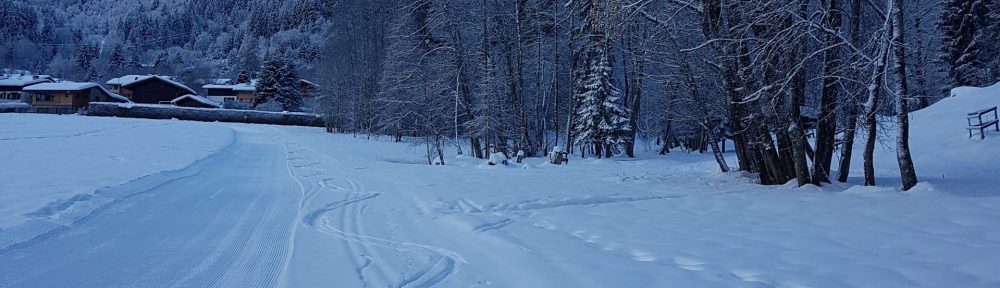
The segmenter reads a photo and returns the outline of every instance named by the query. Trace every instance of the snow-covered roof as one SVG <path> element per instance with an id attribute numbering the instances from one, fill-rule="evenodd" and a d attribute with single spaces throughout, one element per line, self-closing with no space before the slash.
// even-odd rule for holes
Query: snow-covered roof
<path id="1" fill-rule="evenodd" d="M 111 97 L 122 101 L 127 103 L 130 102 L 132 101 L 126 97 L 125 96 L 110 92 L 111 91 L 106 90 L 103 86 L 99 86 L 100 88 L 101 89 L 105 91 Z"/>
<path id="2" fill-rule="evenodd" d="M 100 87 L 97 83 L 89 82 L 75 82 L 65 81 L 67 82 L 47 83 L 42 83 L 28 86 L 23 89 L 25 91 L 76 91 L 88 89 L 95 87 L 95 86 Z"/>
<path id="3" fill-rule="evenodd" d="M 229 85 L 233 83 L 233 79 L 223 78 L 218 78 L 216 79 L 202 79 L 198 81 L 196 81 L 200 84 L 205 84 L 224 85 Z"/>
<path id="4" fill-rule="evenodd" d="M 210 106 L 218 108 L 222 108 L 222 105 L 216 102 L 206 98 L 202 96 L 188 94 L 183 96 L 176 98 L 171 101 L 171 105 L 172 104 L 176 105 L 176 103 L 182 100 L 187 99 L 191 99 L 200 103 Z"/>
<path id="5" fill-rule="evenodd" d="M 111 79 L 106 82 L 106 84 L 111 85 L 120 85 L 124 86 L 149 79 L 154 77 L 158 77 L 162 79 L 170 79 L 170 76 L 146 75 L 127 75 Z"/>
<path id="6" fill-rule="evenodd" d="M 257 80 L 252 80 L 251 83 L 244 83 L 229 85 L 221 85 L 215 84 L 205 85 L 201 88 L 208 89 L 224 89 L 236 91 L 256 91 L 256 86 Z"/>
<path id="7" fill-rule="evenodd" d="M 109 91 L 99 84 L 91 82 L 79 82 L 63 81 L 65 82 L 43 83 L 28 86 L 23 89 L 25 91 L 34 91 L 38 92 L 47 91 L 77 91 L 95 88 L 99 89 L 111 97 L 124 102 L 132 102 L 126 97 Z"/>
<path id="8" fill-rule="evenodd" d="M 106 82 L 106 84 L 110 85 L 129 86 L 133 84 L 154 78 L 161 80 L 179 88 L 186 90 L 192 94 L 196 94 L 197 92 L 187 86 L 176 81 L 171 77 L 167 76 L 153 75 L 127 75 L 120 77 L 111 79 Z"/>
<path id="9" fill-rule="evenodd" d="M 41 83 L 48 82 L 53 82 L 52 77 L 47 75 L 24 75 L 4 74 L 0 76 L 0 86 L 16 86 L 20 87 L 25 86 Z"/>
<path id="10" fill-rule="evenodd" d="M 304 79 L 300 79 L 300 82 L 314 87 L 322 87 L 310 81 Z"/>
<path id="11" fill-rule="evenodd" d="M 249 83 L 242 83 L 229 85 L 225 85 L 213 84 L 205 85 L 201 88 L 208 89 L 224 89 L 236 91 L 255 91 L 258 80 L 254 79 Z M 300 83 L 306 84 L 315 87 L 322 87 L 314 83 L 304 79 L 299 79 Z"/>

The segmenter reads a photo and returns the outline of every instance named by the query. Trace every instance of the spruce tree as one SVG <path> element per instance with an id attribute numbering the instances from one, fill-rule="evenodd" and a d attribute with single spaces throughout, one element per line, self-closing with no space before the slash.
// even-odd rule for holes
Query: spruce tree
<path id="1" fill-rule="evenodd" d="M 240 72 L 236 81 L 236 84 L 250 83 L 252 81 L 250 72 L 245 70 L 244 70 Z"/>
<path id="2" fill-rule="evenodd" d="M 115 46 L 112 52 L 109 56 L 108 61 L 108 68 L 109 72 L 116 72 L 120 69 L 124 67 L 126 59 L 125 58 L 124 53 L 120 46 Z"/>
<path id="3" fill-rule="evenodd" d="M 255 99 L 253 103 L 255 107 L 260 104 L 265 103 L 277 97 L 280 92 L 280 87 L 283 74 L 282 69 L 283 65 L 280 60 L 272 58 L 266 60 L 261 70 L 259 79 L 256 84 Z"/>
<path id="4" fill-rule="evenodd" d="M 284 111 L 301 111 L 303 103 L 300 87 L 300 79 L 297 74 L 295 66 L 286 61 L 282 61 L 282 66 L 280 70 L 281 75 L 279 83 L 279 92 L 276 99 L 281 104 Z"/>
<path id="5" fill-rule="evenodd" d="M 614 88 L 612 82 L 613 68 L 610 59 L 611 44 L 609 37 L 610 20 L 605 10 L 607 3 L 595 0 L 587 2 L 584 16 L 586 24 L 584 30 L 588 32 L 587 42 L 575 56 L 584 58 L 584 63 L 576 68 L 582 70 L 577 72 L 581 78 L 577 84 L 577 106 L 574 131 L 576 145 L 593 145 L 593 151 L 597 157 L 610 157 L 619 152 L 626 139 L 626 132 L 630 130 L 629 125 L 629 113 L 623 102 L 620 94 Z"/>
<path id="6" fill-rule="evenodd" d="M 942 32 L 942 48 L 940 59 L 944 66 L 942 67 L 948 76 L 951 86 L 984 86 L 997 79 L 989 79 L 989 66 L 993 65 L 995 54 L 989 53 L 996 50 L 998 34 L 994 29 L 998 28 L 996 23 L 998 10 L 1000 5 L 991 0 L 943 0 L 941 18 L 938 24 Z"/>

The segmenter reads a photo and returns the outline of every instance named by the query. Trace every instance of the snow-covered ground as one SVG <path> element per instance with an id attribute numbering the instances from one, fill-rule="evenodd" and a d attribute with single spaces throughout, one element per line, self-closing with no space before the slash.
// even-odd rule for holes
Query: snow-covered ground
<path id="1" fill-rule="evenodd" d="M 232 129 L 208 123 L 89 117 L 28 114 L 0 114 L 0 179 L 0 231 L 34 218 L 47 218 L 60 211 L 59 202 L 92 195 L 101 188 L 119 185 L 129 181 L 163 171 L 178 170 L 219 150 L 232 140 Z"/>
<path id="2" fill-rule="evenodd" d="M 899 192 L 893 152 L 880 147 L 878 165 L 881 187 L 854 186 L 861 180 L 825 187 L 759 186 L 736 174 L 719 174 L 710 155 L 674 153 L 664 157 L 646 153 L 637 159 L 587 160 L 572 158 L 569 166 L 553 166 L 532 158 L 522 167 L 493 167 L 468 157 L 449 157 L 447 166 L 425 166 L 421 147 L 328 134 L 316 128 L 33 115 L 0 115 L 4 151 L 0 171 L 11 171 L 0 183 L 0 239 L 16 239 L 0 245 L 0 286 L 30 287 L 189 286 L 402 287 L 1000 287 L 1000 179 L 1000 133 L 992 132 L 985 141 L 967 139 L 964 113 L 1000 104 L 1000 86 L 984 90 L 969 90 L 913 115 L 913 151 L 922 183 L 910 192 Z M 73 219 L 44 234 L 12 228 L 39 219 Z M 173 170 L 134 181 L 128 180 L 162 170 Z"/>

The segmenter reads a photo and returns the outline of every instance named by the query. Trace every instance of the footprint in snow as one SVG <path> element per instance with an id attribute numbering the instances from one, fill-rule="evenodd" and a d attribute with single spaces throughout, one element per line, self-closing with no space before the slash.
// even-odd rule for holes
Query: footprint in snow
<path id="1" fill-rule="evenodd" d="M 688 258 L 682 257 L 674 257 L 674 263 L 678 265 L 678 269 L 679 268 L 691 271 L 700 271 L 705 270 L 703 266 L 705 263 L 700 261 Z"/>
<path id="2" fill-rule="evenodd" d="M 633 259 L 633 260 L 641 262 L 649 262 L 657 260 L 650 252 L 648 252 L 641 250 L 632 250 L 630 253 Z"/>

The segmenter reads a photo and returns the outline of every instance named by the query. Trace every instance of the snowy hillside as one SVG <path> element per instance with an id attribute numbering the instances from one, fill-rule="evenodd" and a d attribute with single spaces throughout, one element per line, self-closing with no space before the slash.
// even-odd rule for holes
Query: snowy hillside
<path id="1" fill-rule="evenodd" d="M 951 192 L 967 195 L 978 194 L 1000 195 L 1000 178 L 995 177 L 1000 171 L 1000 134 L 991 128 L 986 133 L 986 140 L 980 140 L 978 134 L 970 140 L 967 129 L 966 114 L 1000 105 L 1000 83 L 989 87 L 962 87 L 954 89 L 951 97 L 942 100 L 934 105 L 911 114 L 911 148 L 917 172 L 923 182 L 938 185 L 955 186 Z M 895 165 L 894 136 L 894 132 L 886 132 L 886 143 L 878 144 L 876 155 L 876 176 L 886 179 L 880 182 L 885 185 L 894 185 L 899 182 L 899 168 Z M 859 158 L 852 163 L 852 177 L 862 177 L 862 164 Z M 855 151 L 862 151 L 862 144 L 855 145 Z"/>
<path id="2" fill-rule="evenodd" d="M 962 87 L 954 89 L 950 98 L 946 98 L 928 108 L 911 114 L 912 123 L 914 131 L 923 133 L 914 133 L 911 138 L 913 145 L 915 160 L 925 172 L 923 174 L 933 176 L 965 175 L 970 179 L 990 178 L 1000 172 L 1000 132 L 987 131 L 987 139 L 981 142 L 977 134 L 974 139 L 969 139 L 965 114 L 1000 106 L 1000 83 L 986 88 Z"/>

